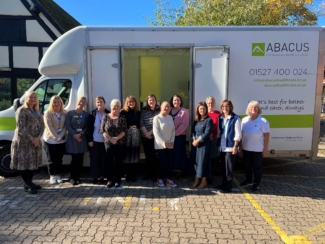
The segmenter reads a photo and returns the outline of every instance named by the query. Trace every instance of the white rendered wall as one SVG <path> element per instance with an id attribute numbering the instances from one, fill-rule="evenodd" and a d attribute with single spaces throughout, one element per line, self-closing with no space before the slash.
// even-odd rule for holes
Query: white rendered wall
<path id="1" fill-rule="evenodd" d="M 36 20 L 26 20 L 26 28 L 27 42 L 53 42 L 53 40 L 38 23 Z"/>
<path id="2" fill-rule="evenodd" d="M 13 64 L 14 68 L 32 68 L 34 69 L 38 67 L 39 61 L 39 55 L 38 48 L 36 47 L 13 47 Z"/>
<path id="3" fill-rule="evenodd" d="M 0 0 L 0 15 L 4 15 L 25 16 L 31 16 L 31 14 L 21 2 L 20 0 Z"/>
<path id="4" fill-rule="evenodd" d="M 8 47 L 6 46 L 0 46 L 0 67 L 9 67 L 9 54 Z"/>

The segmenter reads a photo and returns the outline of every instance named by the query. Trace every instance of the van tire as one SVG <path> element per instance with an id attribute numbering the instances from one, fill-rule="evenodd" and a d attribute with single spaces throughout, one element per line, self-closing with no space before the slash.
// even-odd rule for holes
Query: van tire
<path id="1" fill-rule="evenodd" d="M 6 144 L 0 147 L 0 175 L 6 177 L 10 177 L 19 175 L 19 171 L 10 169 L 10 162 L 11 146 L 10 144 Z"/>

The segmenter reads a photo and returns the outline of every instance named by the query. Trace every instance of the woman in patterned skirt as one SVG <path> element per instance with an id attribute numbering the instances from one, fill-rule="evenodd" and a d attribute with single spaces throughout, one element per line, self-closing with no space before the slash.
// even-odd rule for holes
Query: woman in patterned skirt
<path id="1" fill-rule="evenodd" d="M 42 164 L 42 146 L 41 139 L 44 129 L 44 124 L 43 117 L 39 109 L 38 97 L 34 91 L 26 92 L 24 104 L 16 110 L 16 127 L 14 136 L 11 147 L 11 168 L 19 170 L 24 183 L 24 190 L 31 194 L 36 194 L 38 190 L 42 188 L 38 185 L 35 185 L 32 180 L 35 169 L 36 171 Z"/>
<path id="2" fill-rule="evenodd" d="M 121 115 L 125 116 L 127 124 L 126 143 L 126 153 L 124 163 L 128 164 L 128 167 L 126 175 L 126 181 L 136 181 L 135 171 L 134 164 L 139 162 L 140 148 L 140 126 L 141 114 L 139 110 L 138 102 L 134 96 L 128 96 L 125 101 L 124 107 L 121 111 Z"/>

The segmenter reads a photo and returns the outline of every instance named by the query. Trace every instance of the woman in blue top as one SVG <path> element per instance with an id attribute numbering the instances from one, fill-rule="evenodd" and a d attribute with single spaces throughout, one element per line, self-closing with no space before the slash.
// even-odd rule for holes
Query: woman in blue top
<path id="1" fill-rule="evenodd" d="M 222 173 L 223 179 L 222 183 L 219 187 L 219 192 L 224 193 L 228 193 L 232 191 L 233 175 L 233 170 L 238 150 L 239 143 L 241 139 L 241 121 L 238 115 L 233 112 L 233 103 L 229 100 L 224 100 L 221 104 L 221 110 L 222 112 L 219 118 L 218 143 L 220 147 L 220 156 Z"/>
<path id="2" fill-rule="evenodd" d="M 192 146 L 193 144 L 192 150 L 196 150 L 196 159 L 194 165 L 196 173 L 195 181 L 192 186 L 192 188 L 196 188 L 201 189 L 207 187 L 207 178 L 211 172 L 211 166 L 210 162 L 211 158 L 211 141 L 210 137 L 213 129 L 213 123 L 212 119 L 208 115 L 208 110 L 206 102 L 201 102 L 197 105 L 196 110 L 195 120 L 192 129 L 192 140 L 193 138 Z"/>

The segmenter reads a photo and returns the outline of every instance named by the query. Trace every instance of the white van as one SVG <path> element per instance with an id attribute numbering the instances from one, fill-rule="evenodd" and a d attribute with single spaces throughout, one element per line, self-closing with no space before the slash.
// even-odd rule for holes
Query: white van
<path id="1" fill-rule="evenodd" d="M 248 101 L 258 100 L 263 108 L 263 116 L 270 122 L 271 132 L 268 156 L 305 156 L 315 159 L 317 154 L 320 124 L 321 102 L 324 60 L 324 31 L 322 27 L 115 27 L 77 27 L 58 38 L 46 52 L 39 66 L 39 71 L 43 76 L 29 89 L 36 91 L 39 97 L 41 111 L 45 111 L 52 95 L 58 94 L 64 101 L 66 110 L 74 109 L 77 96 L 84 96 L 88 98 L 88 112 L 94 108 L 94 98 L 99 95 L 104 96 L 108 105 L 113 98 L 124 100 L 126 96 L 133 95 L 138 98 L 143 107 L 148 93 L 156 94 L 158 102 L 168 100 L 176 92 L 184 97 L 184 107 L 188 109 L 193 120 L 193 111 L 197 103 L 212 95 L 216 98 L 218 104 L 225 99 L 230 99 L 234 105 L 234 112 L 244 117 Z M 14 102 L 14 106 L 0 113 L 0 175 L 11 175 L 8 166 L 10 159 L 10 145 L 15 129 L 15 109 L 24 101 L 24 96 Z M 88 155 L 85 155 L 85 163 L 88 163 Z M 43 155 L 44 165 L 48 161 Z"/>

